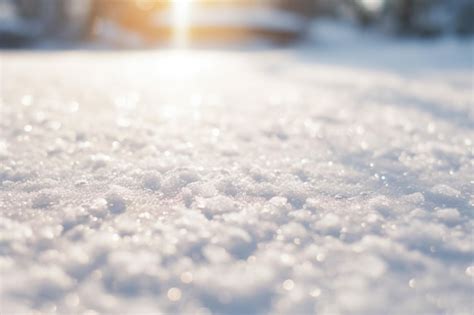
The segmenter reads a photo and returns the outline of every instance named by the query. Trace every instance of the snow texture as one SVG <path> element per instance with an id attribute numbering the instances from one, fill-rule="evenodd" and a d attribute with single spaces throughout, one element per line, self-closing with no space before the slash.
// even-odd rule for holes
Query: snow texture
<path id="1" fill-rule="evenodd" d="M 25 314 L 37 311 L 49 314 L 145 314 L 473 314 L 473 254 L 474 117 L 471 42 L 450 40 L 427 42 L 402 41 L 387 43 L 374 42 L 364 48 L 365 39 L 353 50 L 322 41 L 285 50 L 168 52 L 164 51 L 126 52 L 1 52 L 0 149 L 0 300 L 2 314 Z"/>

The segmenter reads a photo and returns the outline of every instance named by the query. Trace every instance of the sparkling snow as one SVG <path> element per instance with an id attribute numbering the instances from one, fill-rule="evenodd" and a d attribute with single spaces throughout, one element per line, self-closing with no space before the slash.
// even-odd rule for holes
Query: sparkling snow
<path id="1" fill-rule="evenodd" d="M 471 314 L 474 274 L 473 251 L 474 119 L 472 43 L 447 40 L 422 43 L 404 41 L 364 46 L 364 38 L 353 50 L 323 42 L 284 50 L 167 52 L 163 51 L 127 52 L 1 52 L 0 144 L 0 296 L 2 313 L 76 313 L 277 314 Z"/>

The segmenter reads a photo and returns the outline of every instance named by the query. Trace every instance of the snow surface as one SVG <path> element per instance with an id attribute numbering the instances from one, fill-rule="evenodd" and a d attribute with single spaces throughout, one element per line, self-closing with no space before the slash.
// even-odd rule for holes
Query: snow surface
<path id="1" fill-rule="evenodd" d="M 38 312 L 68 314 L 128 313 L 215 314 L 473 314 L 473 283 L 474 125 L 472 41 L 445 40 L 421 43 L 407 41 L 387 43 L 361 41 L 345 47 L 325 42 L 322 36 L 319 43 L 281 50 L 172 52 L 168 51 L 120 52 L 105 51 L 1 52 L 0 149 L 0 309 L 3 314 Z"/>

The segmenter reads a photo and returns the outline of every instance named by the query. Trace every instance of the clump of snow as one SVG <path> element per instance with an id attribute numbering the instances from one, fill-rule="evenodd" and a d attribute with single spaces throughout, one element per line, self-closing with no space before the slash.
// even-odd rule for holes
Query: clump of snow
<path id="1" fill-rule="evenodd" d="M 106 196 L 107 205 L 108 209 L 113 213 L 120 213 L 125 211 L 127 206 L 126 205 L 126 201 L 123 197 L 123 196 L 117 193 L 111 193 Z"/>
<path id="2" fill-rule="evenodd" d="M 445 184 L 439 184 L 435 186 L 430 190 L 430 192 L 433 200 L 439 204 L 448 205 L 455 204 L 461 201 L 462 201 L 461 194 L 461 192 Z"/>
<path id="3" fill-rule="evenodd" d="M 2 53 L 2 94 L 0 100 L 0 308 L 3 313 L 93 314 L 97 313 L 236 314 L 384 314 L 471 314 L 474 267 L 472 261 L 473 198 L 472 194 L 473 114 L 471 48 L 451 40 L 419 44 L 412 42 L 391 43 L 374 52 L 366 37 L 356 51 L 322 44 L 272 52 L 193 52 L 189 55 L 169 52 L 102 53 L 82 52 Z M 363 55 L 365 64 L 352 61 Z M 381 60 L 393 61 L 386 66 Z"/>
<path id="4" fill-rule="evenodd" d="M 160 189 L 161 185 L 161 180 L 159 175 L 152 173 L 148 173 L 143 176 L 143 184 L 144 188 L 154 191 L 156 191 Z"/>
<path id="5" fill-rule="evenodd" d="M 442 209 L 438 209 L 436 212 L 436 216 L 443 222 L 449 225 L 454 225 L 463 221 L 460 214 L 458 210 L 454 208 L 444 208 Z"/>
<path id="6" fill-rule="evenodd" d="M 95 216 L 98 217 L 102 217 L 106 215 L 107 214 L 108 204 L 107 200 L 103 198 L 95 198 L 90 205 L 90 213 Z"/>
<path id="7" fill-rule="evenodd" d="M 45 192 L 41 192 L 36 195 L 32 200 L 32 207 L 35 208 L 47 208 L 51 206 L 55 201 L 58 198 L 53 194 L 55 193 Z"/>

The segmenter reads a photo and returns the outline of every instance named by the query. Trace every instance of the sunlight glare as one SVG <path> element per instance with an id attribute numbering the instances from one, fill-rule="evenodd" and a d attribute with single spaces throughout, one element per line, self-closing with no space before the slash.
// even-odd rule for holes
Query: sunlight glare
<path id="1" fill-rule="evenodd" d="M 192 2 L 191 0 L 172 0 L 173 22 L 173 40 L 175 48 L 185 48 L 188 42 L 190 18 L 190 14 Z"/>
<path id="2" fill-rule="evenodd" d="M 372 12 L 376 12 L 382 9 L 384 2 L 383 0 L 359 0 L 360 3 L 367 9 Z"/>

